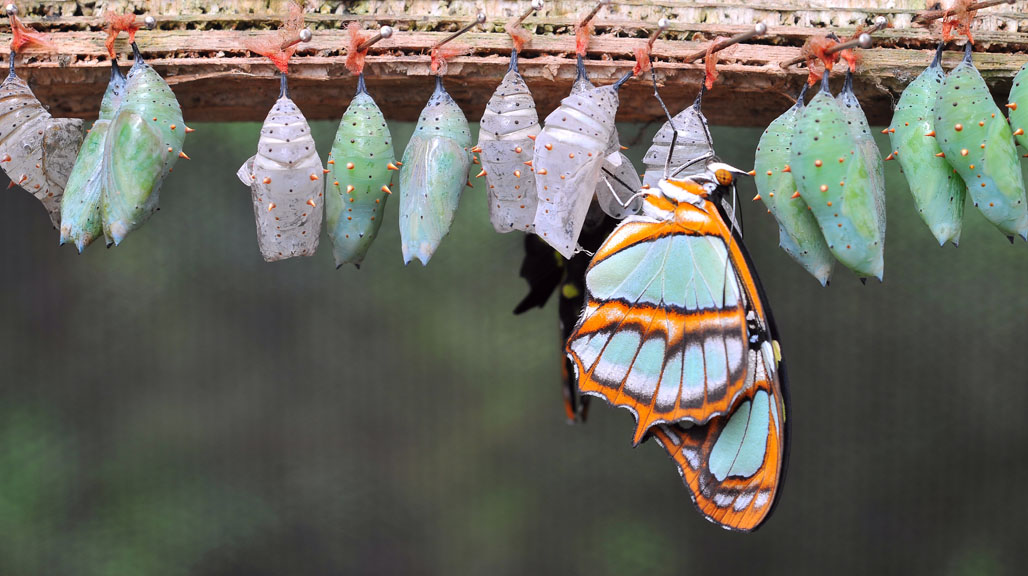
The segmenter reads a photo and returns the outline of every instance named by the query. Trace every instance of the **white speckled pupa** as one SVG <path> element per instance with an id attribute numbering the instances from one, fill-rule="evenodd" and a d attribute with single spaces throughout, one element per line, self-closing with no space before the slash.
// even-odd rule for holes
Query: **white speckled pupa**
<path id="1" fill-rule="evenodd" d="M 63 193 L 84 135 L 82 119 L 54 118 L 34 95 L 26 82 L 15 73 L 13 56 L 8 77 L 0 85 L 0 97 L 5 105 L 0 113 L 0 165 L 12 182 L 34 195 L 46 208 L 55 227 L 60 228 L 60 210 Z"/>
<path id="2" fill-rule="evenodd" d="M 262 127 L 257 154 L 246 161 L 237 173 L 240 180 L 251 188 L 259 249 L 264 259 L 269 262 L 300 256 L 312 256 L 318 247 L 323 214 L 323 170 L 308 123 L 296 105 L 288 96 L 285 75 L 283 75 L 281 95 L 269 113 Z"/>
<path id="3" fill-rule="evenodd" d="M 514 50 L 511 56 L 510 68 L 486 105 L 486 110 L 481 120 L 478 146 L 480 157 L 488 188 L 488 204 L 490 219 L 495 230 L 501 233 L 517 230 L 533 232 L 538 199 L 535 190 L 535 174 L 531 167 L 535 146 L 535 139 L 541 130 L 535 104 L 527 85 L 518 70 L 518 52 Z"/>
<path id="4" fill-rule="evenodd" d="M 577 251 L 579 235 L 595 191 L 597 187 L 615 129 L 614 123 L 619 101 L 618 88 L 632 76 L 627 74 L 613 85 L 574 91 L 545 120 L 543 129 L 537 139 L 533 162 L 536 174 L 536 189 L 539 200 L 535 220 L 536 233 L 567 259 Z"/>

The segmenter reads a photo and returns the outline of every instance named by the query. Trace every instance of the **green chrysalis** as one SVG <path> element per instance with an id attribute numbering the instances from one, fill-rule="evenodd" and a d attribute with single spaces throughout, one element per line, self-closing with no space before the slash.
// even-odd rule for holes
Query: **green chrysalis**
<path id="1" fill-rule="evenodd" d="M 755 181 L 760 198 L 778 222 L 780 230 L 780 247 L 823 285 L 828 285 L 834 266 L 834 260 L 816 219 L 802 198 L 793 196 L 797 188 L 789 163 L 791 159 L 791 143 L 797 122 L 804 109 L 804 100 L 807 87 L 805 84 L 795 105 L 772 122 L 762 135 L 758 143 L 754 163 Z"/>
<path id="2" fill-rule="evenodd" d="M 123 97 L 127 80 L 118 65 L 116 60 L 112 60 L 111 77 L 101 103 L 99 115 L 86 137 L 80 150 L 69 178 L 61 204 L 61 244 L 72 241 L 80 253 L 94 240 L 103 234 L 101 203 L 106 181 L 104 170 L 104 151 L 110 125 Z"/>
<path id="3" fill-rule="evenodd" d="M 14 73 L 14 52 L 10 56 L 10 73 L 0 86 L 0 95 L 3 105 L 0 115 L 0 165 L 12 182 L 35 196 L 46 208 L 55 227 L 60 227 L 60 216 L 61 200 L 80 144 L 83 138 L 83 122 L 78 119 L 53 118 L 44 106 L 34 95 L 26 82 Z"/>
<path id="4" fill-rule="evenodd" d="M 1010 124 L 1018 143 L 1028 153 L 1028 62 L 1021 67 L 1014 79 L 1007 106 L 1009 113 Z"/>
<path id="5" fill-rule="evenodd" d="M 357 92 L 344 114 L 338 128 L 328 160 L 329 173 L 325 183 L 327 231 L 333 242 L 333 254 L 337 268 L 349 262 L 359 268 L 381 225 L 386 202 L 390 194 L 389 187 L 395 160 L 390 131 L 381 111 L 366 89 L 363 74 L 359 74 Z"/>
<path id="6" fill-rule="evenodd" d="M 843 88 L 836 98 L 848 126 L 851 136 L 856 144 L 861 160 L 865 165 L 871 177 L 872 193 L 875 209 L 874 213 L 879 234 L 879 241 L 884 247 L 886 228 L 886 211 L 884 165 L 879 149 L 875 141 L 865 115 L 853 90 L 853 72 L 848 67 Z"/>
<path id="7" fill-rule="evenodd" d="M 994 102 L 985 82 L 973 64 L 971 45 L 967 43 L 963 61 L 947 75 L 935 104 L 935 130 L 939 145 L 947 161 L 961 176 L 975 205 L 989 221 L 1012 239 L 1015 234 L 1028 239 L 1028 208 L 1021 169 L 1011 128 Z"/>
<path id="8" fill-rule="evenodd" d="M 935 101 L 944 81 L 945 75 L 940 63 L 944 45 L 940 44 L 931 65 L 905 88 L 897 105 L 889 131 L 894 156 L 900 163 L 921 218 L 928 226 L 941 246 L 949 240 L 956 245 L 960 238 L 966 191 L 966 186 L 963 180 L 940 155 L 941 149 L 936 138 L 932 136 L 935 130 L 934 113 Z"/>
<path id="9" fill-rule="evenodd" d="M 791 169 L 801 196 L 811 209 L 833 254 L 845 265 L 862 278 L 872 276 L 882 279 L 884 269 L 884 251 L 872 176 L 848 127 L 847 118 L 838 102 L 833 98 L 828 87 L 828 73 L 823 76 L 821 90 L 803 110 L 799 117 L 791 143 Z"/>
<path id="10" fill-rule="evenodd" d="M 451 226 L 463 189 L 467 185 L 472 158 L 470 132 L 465 115 L 443 86 L 442 77 L 437 75 L 435 90 L 421 114 L 413 135 L 404 152 L 400 175 L 400 230 L 403 256 L 405 264 L 416 258 L 426 265 Z"/>
<path id="11" fill-rule="evenodd" d="M 101 200 L 103 231 L 109 242 L 120 244 L 128 233 L 142 225 L 158 207 L 160 187 L 179 157 L 185 137 L 185 129 L 180 106 L 168 84 L 144 61 L 134 41 L 132 45 L 135 61 L 127 76 L 125 94 L 110 125 L 104 151 L 105 190 Z"/>

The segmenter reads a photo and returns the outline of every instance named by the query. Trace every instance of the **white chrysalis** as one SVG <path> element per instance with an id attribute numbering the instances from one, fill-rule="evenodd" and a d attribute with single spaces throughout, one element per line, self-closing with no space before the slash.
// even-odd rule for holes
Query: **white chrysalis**
<path id="1" fill-rule="evenodd" d="M 312 256 L 318 247 L 323 215 L 323 170 L 308 123 L 298 108 L 287 95 L 283 77 L 283 92 L 263 123 L 257 154 L 249 159 L 239 170 L 237 174 L 241 181 L 251 187 L 259 248 L 265 260 L 270 262 L 297 256 Z"/>

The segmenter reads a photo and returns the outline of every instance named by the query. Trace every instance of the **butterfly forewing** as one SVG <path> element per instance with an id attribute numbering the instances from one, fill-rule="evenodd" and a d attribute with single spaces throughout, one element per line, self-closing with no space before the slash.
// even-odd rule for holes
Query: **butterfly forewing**
<path id="1" fill-rule="evenodd" d="M 576 365 L 581 392 L 605 398 L 609 403 L 630 410 L 637 418 L 634 442 L 640 442 L 654 424 L 683 421 L 702 423 L 731 410 L 748 388 L 745 358 L 751 337 L 765 318 L 751 272 L 739 247 L 712 203 L 705 201 L 702 209 L 690 204 L 677 204 L 674 218 L 663 222 L 635 216 L 621 224 L 595 255 L 586 275 L 587 304 L 580 323 L 568 341 L 567 351 Z"/>

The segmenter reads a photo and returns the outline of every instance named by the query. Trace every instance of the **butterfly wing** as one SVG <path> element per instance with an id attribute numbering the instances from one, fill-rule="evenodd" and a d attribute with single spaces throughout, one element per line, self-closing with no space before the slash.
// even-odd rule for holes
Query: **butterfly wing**
<path id="1" fill-rule="evenodd" d="M 750 268 L 713 204 L 707 201 L 702 209 L 687 203 L 678 205 L 675 220 L 659 221 L 643 217 L 629 217 L 615 230 L 593 258 L 586 275 L 587 304 L 577 328 L 568 341 L 567 352 L 575 364 L 581 393 L 598 396 L 633 413 L 637 420 L 634 442 L 641 442 L 653 425 L 686 420 L 700 424 L 731 410 L 750 385 L 744 358 L 750 337 L 764 316 Z"/>
<path id="2" fill-rule="evenodd" d="M 765 342 L 760 349 L 749 353 L 754 394 L 743 401 L 731 414 L 715 417 L 703 426 L 687 426 L 680 424 L 659 425 L 651 431 L 658 443 L 665 448 L 676 465 L 697 509 L 709 520 L 729 530 L 752 531 L 759 527 L 770 515 L 778 500 L 788 457 L 788 433 L 784 368 L 776 357 L 777 347 L 774 342 Z"/>

